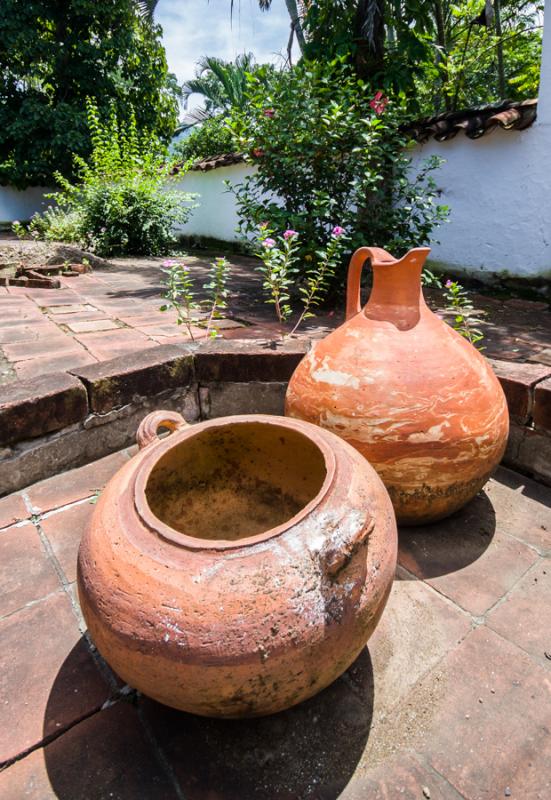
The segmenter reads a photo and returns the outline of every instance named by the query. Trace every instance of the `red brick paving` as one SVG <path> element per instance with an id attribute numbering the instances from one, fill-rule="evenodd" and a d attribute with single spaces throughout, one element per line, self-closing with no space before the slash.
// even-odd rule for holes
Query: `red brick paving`
<path id="1" fill-rule="evenodd" d="M 509 797 L 525 800 L 548 800 L 551 795 L 551 662 L 544 653 L 551 651 L 549 612 L 551 605 L 551 554 L 545 536 L 551 510 L 551 490 L 503 468 L 471 505 L 450 520 L 425 528 L 402 530 L 399 575 L 379 627 L 352 669 L 320 695 L 285 713 L 258 720 L 228 721 L 207 720 L 173 711 L 143 698 L 133 698 L 137 709 L 117 697 L 80 634 L 75 607 L 75 561 L 79 538 L 94 507 L 87 501 L 65 508 L 100 487 L 129 456 L 124 452 L 28 488 L 25 493 L 37 507 L 61 509 L 33 517 L 45 540 L 44 544 L 31 522 L 0 531 L 2 576 L 15 587 L 5 598 L 9 615 L 0 621 L 0 760 L 19 758 L 0 773 L 1 798 L 89 800 L 112 798 L 215 800 L 426 800 L 476 800 Z M 7 514 L 26 513 L 19 494 Z M 110 696 L 113 704 L 99 710 Z"/>
<path id="2" fill-rule="evenodd" d="M 52 550 L 63 571 L 68 582 L 76 581 L 76 566 L 79 543 L 84 529 L 92 515 L 95 505 L 88 500 L 53 513 L 41 521 L 41 529 L 51 545 Z M 114 463 L 110 461 L 110 466 Z"/>
<path id="3" fill-rule="evenodd" d="M 73 353 L 82 351 L 82 347 L 72 339 L 63 336 L 62 331 L 53 335 L 46 335 L 35 341 L 20 342 L 13 344 L 7 344 L 3 346 L 4 353 L 10 361 L 16 362 L 28 359 L 38 359 L 52 354 L 69 355 Z"/>
<path id="4" fill-rule="evenodd" d="M 549 752 L 551 701 L 551 671 L 537 664 L 515 646 L 484 626 L 469 635 L 460 647 L 451 652 L 441 667 L 442 694 L 435 707 L 421 748 L 432 767 L 443 776 L 466 798 L 496 798 L 509 796 L 523 799 L 551 797 L 551 772 L 549 761 L 534 773 L 534 762 L 539 759 L 541 748 Z"/>
<path id="5" fill-rule="evenodd" d="M 487 619 L 487 625 L 495 631 L 516 644 L 528 653 L 544 662 L 551 663 L 551 562 L 542 561 L 535 565 L 515 586 L 502 602 L 491 611 Z"/>
<path id="6" fill-rule="evenodd" d="M 150 347 L 154 347 L 156 343 L 140 332 L 132 329 L 121 328 L 105 332 L 75 334 L 75 339 L 83 345 L 89 353 L 99 361 L 103 361 Z"/>
<path id="7" fill-rule="evenodd" d="M 438 800 L 461 800 L 461 795 L 441 776 L 428 766 L 423 766 L 411 753 L 387 762 L 372 770 L 368 779 L 355 781 L 340 795 L 341 800 L 425 800 L 425 798 L 434 798 Z"/>
<path id="8" fill-rule="evenodd" d="M 7 497 L 0 499 L 0 529 L 4 528 L 13 524 L 30 516 L 23 499 L 20 494 L 14 494 Z"/>
<path id="9" fill-rule="evenodd" d="M 442 524 L 443 533 L 423 529 L 406 531 L 402 537 L 399 562 L 404 567 L 462 608 L 475 616 L 481 616 L 499 600 L 538 559 L 538 555 L 533 549 L 519 541 L 499 533 L 487 535 L 481 542 L 476 538 L 464 538 L 457 534 L 453 535 L 453 522 Z"/>
<path id="10" fill-rule="evenodd" d="M 59 363 L 48 358 L 62 339 L 69 343 L 62 352 L 84 354 L 90 359 L 103 360 L 127 353 L 135 348 L 185 340 L 188 334 L 183 326 L 177 327 L 174 312 L 160 313 L 158 307 L 162 304 L 161 259 L 118 259 L 110 270 L 100 269 L 77 278 L 61 278 L 63 288 L 59 290 L 43 290 L 12 287 L 1 295 L 0 345 L 8 361 L 25 364 L 17 373 L 20 378 L 59 370 Z M 512 361 L 540 360 L 548 365 L 551 340 L 551 315 L 541 304 L 511 303 L 480 295 L 473 295 L 477 308 L 488 313 L 481 324 L 485 334 L 486 356 Z M 264 303 L 254 260 L 242 257 L 232 257 L 233 272 L 231 282 L 230 310 L 237 318 L 247 320 L 249 327 L 223 329 L 225 338 L 278 337 L 280 333 L 274 321 L 272 308 Z M 110 348 L 110 336 L 101 336 L 100 329 L 107 323 L 99 323 L 96 334 L 78 333 L 78 326 L 72 332 L 68 325 L 103 319 L 123 328 Z M 342 322 L 342 309 L 307 323 L 303 330 L 310 338 L 322 335 Z M 54 324 L 36 340 L 26 331 L 9 334 L 1 323 L 8 319 L 26 322 L 30 331 L 43 320 Z M 201 298 L 201 288 L 207 278 L 210 256 L 187 258 L 196 282 L 197 298 Z M 425 291 L 430 305 L 435 309 L 442 308 L 441 292 L 430 289 Z M 14 379 L 7 373 L 2 380 Z"/>
<path id="11" fill-rule="evenodd" d="M 83 366 L 98 362 L 95 358 L 82 347 L 80 351 L 74 350 L 56 355 L 47 355 L 43 356 L 38 359 L 33 358 L 16 362 L 14 366 L 17 377 L 22 380 L 34 378 L 45 374 L 63 371 L 67 371 L 77 367 Z"/>
<path id="12" fill-rule="evenodd" d="M 99 671 L 78 628 L 77 621 L 66 593 L 61 590 L 57 593 L 0 621 L 0 634 L 2 645 L 0 652 L 1 711 L 2 721 L 0 728 L 0 763 L 13 758 L 41 742 L 45 738 L 57 734 L 89 714 L 99 709 L 111 694 L 111 689 Z"/>
<path id="13" fill-rule="evenodd" d="M 0 535 L 0 617 L 13 613 L 27 604 L 50 594 L 60 588 L 56 571 L 45 551 L 36 528 L 33 524 L 27 523 L 21 526 L 14 526 Z"/>
<path id="14" fill-rule="evenodd" d="M 28 489 L 26 493 L 33 508 L 37 511 L 44 512 L 70 504 L 86 497 L 90 497 L 103 488 L 111 476 L 129 459 L 124 451 L 115 453 L 83 467 L 66 472 L 35 484 Z"/>
<path id="15" fill-rule="evenodd" d="M 57 800 L 146 800 L 178 800 L 178 795 L 169 777 L 160 765 L 154 749 L 141 726 L 135 709 L 127 704 L 119 704 L 99 713 L 71 728 L 66 734 L 28 756 L 0 774 L 0 795 L 3 800 Z"/>
<path id="16" fill-rule="evenodd" d="M 74 333 L 83 333 L 103 331 L 116 329 L 119 327 L 116 322 L 110 319 L 97 319 L 93 320 L 88 320 L 72 321 L 67 323 L 67 327 Z"/>

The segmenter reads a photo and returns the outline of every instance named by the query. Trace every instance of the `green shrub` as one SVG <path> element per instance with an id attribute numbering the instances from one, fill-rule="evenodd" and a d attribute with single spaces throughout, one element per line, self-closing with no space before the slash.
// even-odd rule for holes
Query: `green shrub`
<path id="1" fill-rule="evenodd" d="M 233 152 L 236 146 L 232 132 L 224 115 L 220 115 L 206 120 L 192 130 L 190 134 L 176 143 L 173 148 L 173 155 L 180 162 L 184 163 L 188 162 L 192 163 L 198 160 Z"/>
<path id="2" fill-rule="evenodd" d="M 49 241 L 58 241 L 73 243 L 79 243 L 81 239 L 82 216 L 78 211 L 49 206 L 42 214 L 38 213 L 34 214 L 26 231 L 22 226 L 18 231 L 14 228 L 15 232 L 22 236 L 28 232 L 34 238 Z"/>
<path id="3" fill-rule="evenodd" d="M 113 110 L 107 123 L 101 123 L 95 103 L 88 100 L 88 118 L 93 148 L 88 162 L 74 155 L 79 182 L 71 183 L 59 174 L 55 176 L 62 190 L 50 196 L 56 204 L 41 215 L 34 215 L 29 231 L 40 238 L 76 242 L 102 256 L 133 254 L 160 255 L 167 252 L 174 241 L 172 230 L 175 223 L 185 221 L 190 212 L 191 196 L 170 190 L 166 150 L 154 135 L 138 133 L 134 115 L 127 126 L 120 125 Z"/>

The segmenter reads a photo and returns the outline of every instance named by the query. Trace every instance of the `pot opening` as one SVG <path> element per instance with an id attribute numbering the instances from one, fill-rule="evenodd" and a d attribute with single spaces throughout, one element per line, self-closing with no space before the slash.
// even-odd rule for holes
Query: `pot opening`
<path id="1" fill-rule="evenodd" d="M 160 521 L 181 533 L 198 539 L 234 541 L 258 535 L 288 522 L 319 494 L 327 474 L 325 459 L 319 447 L 306 436 L 288 428 L 258 423 L 241 423 L 211 428 L 186 439 L 167 451 L 154 466 L 146 483 L 145 492 L 149 508 Z"/>

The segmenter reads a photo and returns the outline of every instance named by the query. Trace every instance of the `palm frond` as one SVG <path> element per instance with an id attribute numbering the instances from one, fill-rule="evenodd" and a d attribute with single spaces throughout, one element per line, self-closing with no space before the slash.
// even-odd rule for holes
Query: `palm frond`
<path id="1" fill-rule="evenodd" d="M 153 22 L 154 12 L 159 1 L 160 0 L 136 0 L 138 11 L 141 17 L 150 22 Z"/>

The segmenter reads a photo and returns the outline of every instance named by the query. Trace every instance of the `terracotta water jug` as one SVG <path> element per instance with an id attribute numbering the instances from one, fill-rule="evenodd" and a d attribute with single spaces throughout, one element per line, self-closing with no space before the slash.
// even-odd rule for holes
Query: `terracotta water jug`
<path id="1" fill-rule="evenodd" d="M 353 254 L 348 272 L 346 322 L 314 346 L 299 365 L 291 379 L 286 396 L 286 415 L 312 422 L 343 437 L 359 450 L 378 472 L 390 494 L 399 524 L 418 524 L 437 520 L 454 512 L 476 495 L 501 459 L 508 437 L 508 413 L 504 393 L 487 360 L 464 338 L 433 313 L 425 303 L 421 287 L 421 273 L 430 248 L 415 248 L 398 260 L 381 248 L 362 247 Z M 369 300 L 363 309 L 360 302 L 360 279 L 363 266 L 369 258 L 373 272 L 373 283 Z"/>
<path id="2" fill-rule="evenodd" d="M 155 412 L 146 418 L 138 431 L 139 453 L 114 476 L 100 497 L 79 549 L 78 586 L 81 606 L 91 636 L 102 656 L 127 683 L 160 702 L 199 715 L 226 717 L 256 716 L 279 711 L 310 697 L 336 679 L 356 659 L 379 620 L 391 588 L 396 564 L 397 534 L 392 504 L 377 474 L 355 449 L 329 432 L 300 421 L 259 415 L 222 418 L 190 426 L 174 412 Z M 165 440 L 157 439 L 158 426 L 175 429 Z"/>

